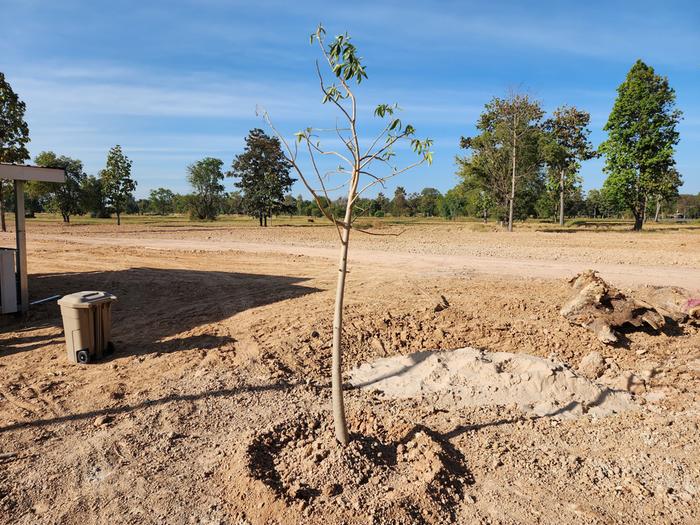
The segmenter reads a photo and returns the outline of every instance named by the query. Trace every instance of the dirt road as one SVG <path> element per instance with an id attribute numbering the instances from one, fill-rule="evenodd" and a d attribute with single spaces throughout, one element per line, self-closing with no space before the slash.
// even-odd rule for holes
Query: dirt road
<path id="1" fill-rule="evenodd" d="M 427 276 L 437 274 L 446 275 L 465 272 L 491 276 L 555 279 L 568 278 L 588 268 L 598 270 L 603 278 L 620 286 L 679 286 L 694 290 L 700 290 L 700 269 L 669 265 L 655 266 L 636 264 L 615 264 L 592 261 L 586 262 L 563 260 L 534 259 L 523 257 L 511 257 L 417 253 L 382 249 L 352 248 L 350 255 L 351 263 L 390 267 L 396 271 Z M 225 240 L 179 239 L 156 237 L 71 236 L 43 234 L 34 234 L 29 237 L 30 241 L 61 241 L 98 246 L 135 247 L 158 250 L 222 252 L 231 251 L 251 253 L 272 253 L 284 255 L 299 255 L 336 260 L 338 250 L 332 246 L 322 247 L 299 244 L 287 244 Z"/>

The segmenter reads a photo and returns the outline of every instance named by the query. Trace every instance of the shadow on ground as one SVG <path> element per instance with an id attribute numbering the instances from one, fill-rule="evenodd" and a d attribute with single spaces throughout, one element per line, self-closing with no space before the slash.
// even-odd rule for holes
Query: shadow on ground
<path id="1" fill-rule="evenodd" d="M 34 275 L 30 278 L 32 300 L 53 295 L 63 295 L 84 290 L 103 290 L 115 294 L 119 300 L 113 305 L 112 339 L 117 347 L 114 357 L 160 352 L 171 352 L 196 348 L 222 348 L 235 342 L 225 325 L 217 323 L 246 310 L 304 296 L 321 290 L 317 288 L 301 285 L 307 278 L 231 272 L 178 269 L 132 268 L 125 270 Z M 60 310 L 56 302 L 34 307 L 26 319 L 22 320 L 8 316 L 3 320 L 2 331 L 28 333 L 17 337 L 0 339 L 0 357 L 15 353 L 37 349 L 44 345 L 56 342 L 56 332 L 52 329 L 52 335 L 36 335 L 32 332 L 39 328 L 55 327 L 62 328 Z"/>

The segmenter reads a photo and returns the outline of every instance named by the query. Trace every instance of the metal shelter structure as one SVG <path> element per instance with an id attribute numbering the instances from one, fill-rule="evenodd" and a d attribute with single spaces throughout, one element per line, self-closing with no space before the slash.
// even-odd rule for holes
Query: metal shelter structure
<path id="1" fill-rule="evenodd" d="M 24 197 L 25 183 L 29 181 L 38 181 L 56 183 L 65 183 L 65 170 L 61 169 L 22 165 L 0 163 L 0 180 L 12 180 L 14 185 L 15 207 L 15 229 L 16 245 L 14 261 L 14 272 L 4 267 L 3 261 L 12 261 L 12 257 L 0 257 L 0 298 L 4 299 L 0 305 L 0 313 L 25 312 L 29 309 L 29 296 L 27 270 L 25 214 L 25 201 Z M 11 303 L 13 296 L 15 304 L 14 310 Z M 11 294 L 14 285 L 16 292 Z"/>

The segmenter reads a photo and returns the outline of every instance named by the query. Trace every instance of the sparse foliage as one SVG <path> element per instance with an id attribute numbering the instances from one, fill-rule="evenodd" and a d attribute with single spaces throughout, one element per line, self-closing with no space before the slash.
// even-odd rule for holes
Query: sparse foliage
<path id="1" fill-rule="evenodd" d="M 341 344 L 343 309 L 350 233 L 355 219 L 354 208 L 364 192 L 378 185 L 384 187 L 386 181 L 423 163 L 432 161 L 431 140 L 416 139 L 414 127 L 398 118 L 399 107 L 395 104 L 379 104 L 374 111 L 374 116 L 383 121 L 383 131 L 366 145 L 361 145 L 358 129 L 358 106 L 353 88 L 367 78 L 366 68 L 348 34 L 340 35 L 327 42 L 325 29 L 320 25 L 311 36 L 311 43 L 317 43 L 323 58 L 324 66 L 330 70 L 335 80 L 327 84 L 318 61 L 316 66 L 323 103 L 333 105 L 339 113 L 340 122 L 329 130 L 308 127 L 296 133 L 294 142 L 287 141 L 276 129 L 267 113 L 262 115 L 283 144 L 286 158 L 312 196 L 322 213 L 335 227 L 341 244 L 333 327 L 332 376 L 332 396 L 336 438 L 343 446 L 349 442 L 342 389 L 342 357 Z M 397 166 L 394 145 L 406 140 L 419 160 L 402 167 Z M 330 194 L 335 190 L 346 191 L 345 206 L 341 217 L 332 211 Z M 342 146 L 341 150 L 328 150 L 322 146 L 320 135 L 328 133 L 340 139 Z M 340 166 L 325 172 L 321 167 L 318 160 L 323 157 L 334 157 Z M 299 146 L 309 155 L 310 171 L 303 169 L 299 159 Z M 379 174 L 372 171 L 374 165 L 380 165 L 386 172 Z"/>
<path id="2" fill-rule="evenodd" d="M 543 155 L 548 167 L 548 181 L 550 189 L 554 189 L 559 195 L 559 224 L 564 225 L 566 199 L 568 195 L 572 194 L 581 181 L 578 172 L 581 162 L 592 158 L 596 155 L 589 140 L 590 131 L 587 127 L 590 121 L 590 115 L 586 112 L 571 106 L 562 106 L 554 111 L 553 116 L 545 121 L 544 126 L 545 133 L 543 137 Z"/>
<path id="3" fill-rule="evenodd" d="M 494 98 L 487 104 L 477 123 L 478 136 L 461 138 L 460 146 L 472 152 L 469 157 L 457 157 L 458 175 L 467 183 L 486 191 L 500 207 L 502 216 L 507 218 L 508 230 L 512 231 L 513 221 L 517 197 L 538 192 L 541 183 L 540 178 L 541 155 L 539 150 L 541 133 L 540 123 L 543 113 L 540 104 L 526 95 L 512 93 L 506 98 Z M 534 204 L 536 197 L 528 200 Z"/>

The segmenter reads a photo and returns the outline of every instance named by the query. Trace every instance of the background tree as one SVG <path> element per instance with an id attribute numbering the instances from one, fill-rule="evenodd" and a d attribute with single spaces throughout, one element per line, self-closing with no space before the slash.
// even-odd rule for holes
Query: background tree
<path id="1" fill-rule="evenodd" d="M 457 217 L 464 214 L 464 211 L 467 205 L 467 197 L 464 191 L 464 185 L 457 185 L 457 186 L 449 190 L 442 196 L 440 198 L 438 202 L 439 211 L 442 217 L 449 220 L 453 220 Z"/>
<path id="2" fill-rule="evenodd" d="M 291 165 L 285 157 L 281 149 L 280 140 L 276 137 L 270 137 L 262 130 L 257 128 L 250 131 L 246 139 L 246 145 L 243 153 L 237 155 L 233 162 L 231 171 L 228 175 L 239 179 L 235 185 L 243 191 L 243 205 L 247 212 L 252 216 L 259 218 L 260 226 L 267 226 L 267 219 L 273 215 L 285 211 L 289 211 L 288 206 L 285 202 L 285 194 L 289 192 L 294 181 L 289 174 Z"/>
<path id="3" fill-rule="evenodd" d="M 659 180 L 653 196 L 655 209 L 654 214 L 654 221 L 659 222 L 663 203 L 674 201 L 679 195 L 678 190 L 682 183 L 681 175 L 673 166 Z"/>
<path id="4" fill-rule="evenodd" d="M 0 71 L 0 163 L 22 163 L 30 158 L 26 145 L 29 141 L 29 129 L 24 117 L 26 106 L 19 98 L 7 81 L 4 74 Z M 5 208 L 5 202 L 4 195 L 9 187 L 4 180 L 0 180 L 0 231 L 6 231 Z"/>
<path id="5" fill-rule="evenodd" d="M 107 206 L 106 198 L 103 189 L 101 179 L 93 176 L 86 176 L 81 185 L 80 197 L 81 207 L 84 211 L 89 212 L 92 218 L 109 218 L 110 216 Z"/>
<path id="6" fill-rule="evenodd" d="M 408 209 L 409 216 L 413 217 L 420 213 L 421 203 L 421 194 L 417 192 L 413 192 L 408 195 L 406 200 Z"/>
<path id="7" fill-rule="evenodd" d="M 581 162 L 592 158 L 596 155 L 589 140 L 590 131 L 587 127 L 590 121 L 590 114 L 571 106 L 561 106 L 554 111 L 553 116 L 545 121 L 544 126 L 545 134 L 543 142 L 544 159 L 549 168 L 549 181 L 551 185 L 556 187 L 559 198 L 558 210 L 559 214 L 559 225 L 564 225 L 566 199 L 580 184 L 580 178 L 577 173 Z"/>
<path id="8" fill-rule="evenodd" d="M 392 215 L 399 217 L 405 215 L 408 209 L 407 200 L 406 198 L 407 194 L 405 188 L 399 186 L 395 189 L 394 196 L 392 202 Z"/>
<path id="9" fill-rule="evenodd" d="M 87 176 L 84 172 L 82 161 L 65 156 L 58 156 L 52 151 L 42 152 L 33 159 L 36 165 L 49 168 L 61 168 L 65 170 L 66 176 L 65 183 L 61 184 L 38 182 L 31 182 L 28 193 L 32 195 L 46 195 L 48 199 L 47 206 L 48 210 L 60 213 L 64 222 L 69 223 L 71 215 L 82 215 L 84 211 L 82 204 L 82 188 Z"/>
<path id="10" fill-rule="evenodd" d="M 175 194 L 169 189 L 161 187 L 150 191 L 149 197 L 150 207 L 157 215 L 166 215 L 174 212 L 174 200 Z"/>
<path id="11" fill-rule="evenodd" d="M 472 152 L 469 157 L 457 157 L 458 170 L 457 174 L 468 184 L 488 192 L 493 200 L 499 205 L 501 217 L 507 220 L 508 230 L 512 232 L 513 218 L 516 212 L 521 216 L 526 216 L 534 211 L 534 205 L 542 188 L 540 168 L 542 163 L 539 149 L 541 136 L 540 123 L 543 113 L 539 103 L 530 99 L 527 95 L 512 93 L 505 99 L 495 97 L 487 104 L 477 123 L 478 135 L 461 139 L 460 146 Z M 523 196 L 523 203 L 516 209 L 516 199 Z"/>
<path id="12" fill-rule="evenodd" d="M 625 80 L 617 89 L 617 97 L 608 120 L 604 128 L 609 134 L 598 150 L 606 156 L 605 170 L 608 174 L 604 186 L 619 205 L 627 207 L 635 218 L 634 231 L 642 230 L 648 199 L 669 192 L 669 185 L 676 190 L 680 184 L 680 178 L 675 171 L 674 148 L 680 138 L 676 128 L 682 113 L 675 106 L 675 91 L 669 86 L 668 79 L 655 74 L 653 68 L 638 60 L 629 71 Z"/>
<path id="13" fill-rule="evenodd" d="M 432 162 L 431 141 L 412 138 L 416 130 L 409 124 L 404 124 L 395 115 L 397 105 L 381 104 L 375 108 L 374 115 L 387 122 L 382 131 L 367 147 L 361 147 L 358 129 L 358 107 L 351 83 L 360 84 L 367 76 L 365 68 L 347 34 L 337 36 L 326 47 L 324 27 L 320 26 L 311 37 L 311 43 L 317 42 L 326 64 L 336 79 L 333 84 L 327 84 L 317 61 L 317 70 L 324 103 L 331 103 L 336 107 L 343 122 L 330 131 L 334 137 L 339 137 L 344 146 L 341 151 L 326 150 L 321 147 L 319 135 L 323 130 L 308 128 L 297 133 L 295 142 L 291 145 L 279 134 L 266 112 L 264 118 L 285 146 L 285 156 L 306 187 L 325 216 L 336 228 L 340 242 L 340 256 L 333 325 L 332 378 L 332 392 L 335 435 L 338 442 L 345 445 L 349 442 L 342 387 L 342 357 L 341 344 L 343 309 L 350 232 L 357 217 L 354 213 L 354 206 L 363 193 L 377 185 L 384 187 L 386 181 L 424 162 Z M 329 188 L 338 187 L 328 185 L 331 179 L 342 181 L 339 187 L 348 191 L 342 218 L 332 214 L 322 200 L 330 201 Z M 415 162 L 399 169 L 394 163 L 393 146 L 400 141 L 410 141 L 410 145 L 420 159 Z M 326 155 L 336 157 L 341 164 L 334 171 L 322 172 L 319 168 L 317 157 Z M 298 148 L 301 144 L 309 154 L 311 176 L 302 169 L 298 161 Z M 387 168 L 388 173 L 383 175 L 372 174 L 372 167 L 375 162 Z M 319 187 L 311 183 L 314 176 Z"/>
<path id="14" fill-rule="evenodd" d="M 379 192 L 375 198 L 370 202 L 369 207 L 369 211 L 370 215 L 377 217 L 383 217 L 389 210 L 391 206 L 390 200 L 385 196 L 383 192 Z"/>
<path id="15" fill-rule="evenodd" d="M 438 215 L 439 209 L 439 205 L 442 194 L 435 188 L 428 187 L 423 189 L 420 194 L 421 198 L 420 200 L 419 211 L 426 217 L 432 217 Z"/>
<path id="16" fill-rule="evenodd" d="M 241 193 L 237 191 L 228 192 L 224 197 L 222 205 L 222 213 L 232 215 L 245 214 L 245 209 L 243 203 L 243 197 Z"/>
<path id="17" fill-rule="evenodd" d="M 188 167 L 188 182 L 192 187 L 194 191 L 189 200 L 190 217 L 202 220 L 214 220 L 218 215 L 224 192 L 224 187 L 222 183 L 224 179 L 223 169 L 223 161 L 215 158 L 207 157 Z"/>
<path id="18" fill-rule="evenodd" d="M 100 175 L 102 190 L 107 203 L 114 211 L 117 216 L 117 225 L 121 224 L 121 214 L 126 210 L 137 184 L 131 177 L 131 170 L 132 162 L 122 151 L 120 146 L 116 145 L 109 152 L 107 157 L 106 168 L 102 170 Z"/>
<path id="19" fill-rule="evenodd" d="M 481 119 L 477 124 L 477 128 L 481 133 L 473 137 L 461 137 L 460 146 L 472 153 L 466 157 L 456 156 L 457 174 L 465 185 L 488 195 L 490 200 L 494 201 L 498 207 L 498 213 L 500 220 L 506 220 L 510 190 L 510 163 L 508 151 L 497 140 L 492 130 L 478 128 L 482 124 Z"/>

